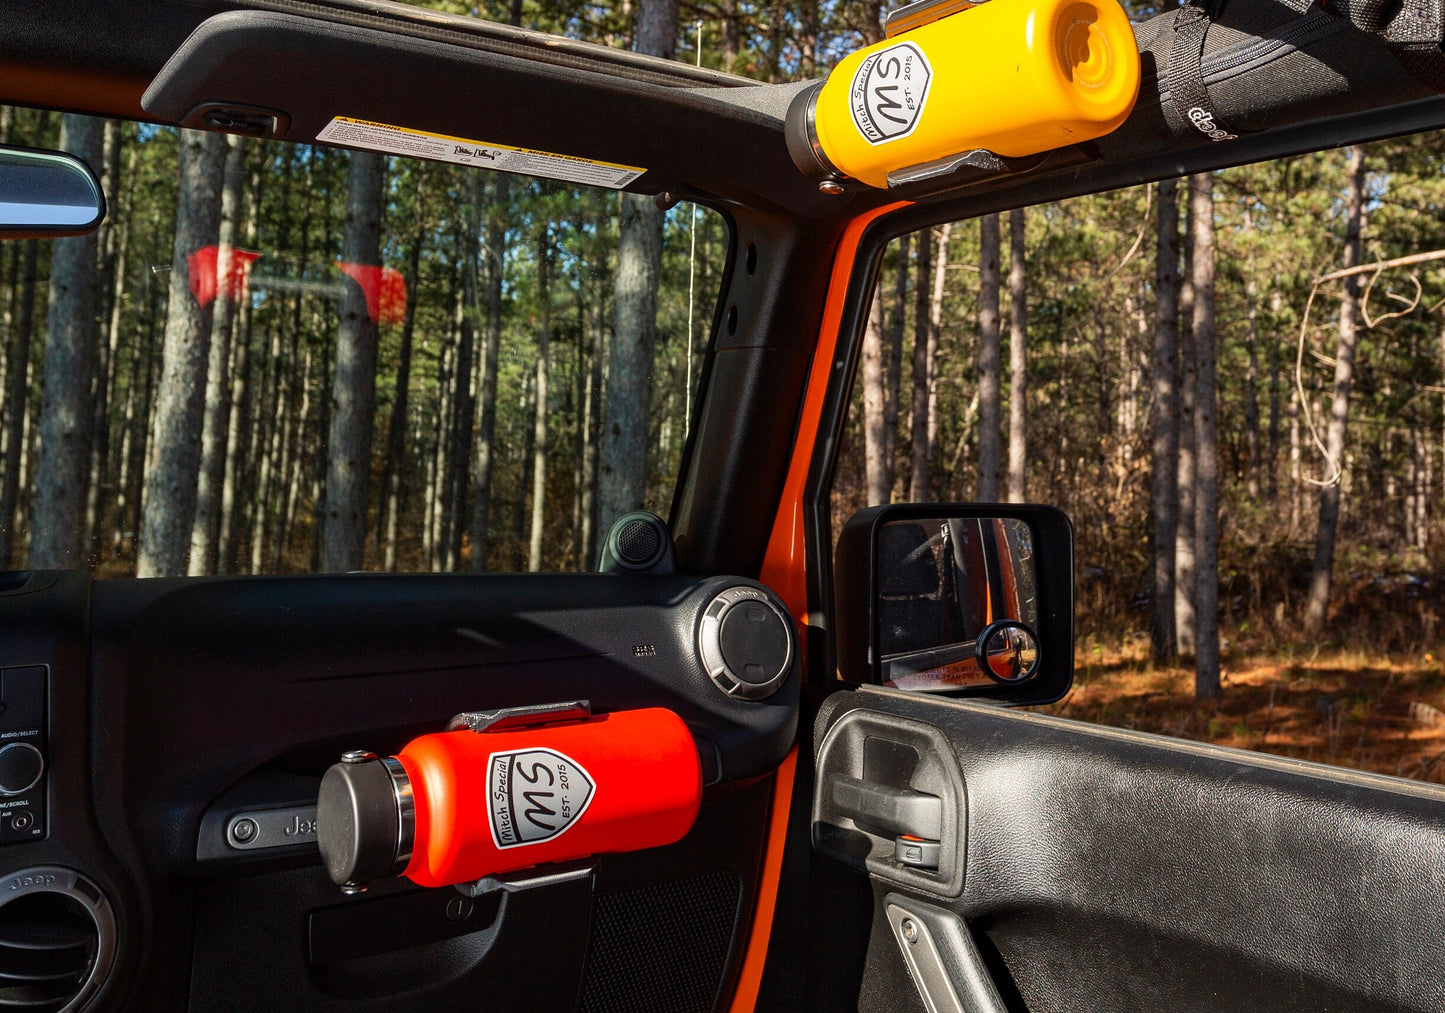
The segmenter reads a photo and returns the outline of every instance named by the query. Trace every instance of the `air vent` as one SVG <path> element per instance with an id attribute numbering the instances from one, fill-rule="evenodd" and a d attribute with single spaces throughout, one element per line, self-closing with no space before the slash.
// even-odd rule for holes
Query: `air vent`
<path id="1" fill-rule="evenodd" d="M 93 884 L 71 870 L 43 867 L 5 877 L 0 886 L 6 899 L 0 905 L 0 1009 L 54 1013 L 82 1008 L 99 987 L 114 955 L 114 922 L 109 905 Z"/>

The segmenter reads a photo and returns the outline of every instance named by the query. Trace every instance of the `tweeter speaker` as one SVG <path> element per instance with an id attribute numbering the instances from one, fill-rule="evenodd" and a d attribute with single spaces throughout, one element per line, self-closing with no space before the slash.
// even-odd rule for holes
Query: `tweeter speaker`
<path id="1" fill-rule="evenodd" d="M 670 532 L 660 517 L 648 511 L 635 511 L 619 516 L 610 526 L 600 555 L 599 568 L 600 572 L 621 572 L 673 574 L 676 567 L 675 553 Z"/>

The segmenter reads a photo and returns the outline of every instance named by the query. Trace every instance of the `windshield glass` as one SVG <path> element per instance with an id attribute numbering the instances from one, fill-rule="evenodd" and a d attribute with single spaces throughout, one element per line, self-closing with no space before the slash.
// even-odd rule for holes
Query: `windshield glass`
<path id="1" fill-rule="evenodd" d="M 654 197 L 619 193 L 629 173 L 531 160 L 532 177 L 385 154 L 271 142 L 15 108 L 3 112 L 5 142 L 75 150 L 100 174 L 111 209 L 98 234 L 77 240 L 9 242 L 0 247 L 4 411 L 0 418 L 0 557 L 11 567 L 87 566 L 104 576 L 352 570 L 581 570 L 595 565 L 599 537 L 612 517 L 637 508 L 668 513 L 726 254 L 727 227 L 720 215 L 683 202 L 663 212 Z"/>

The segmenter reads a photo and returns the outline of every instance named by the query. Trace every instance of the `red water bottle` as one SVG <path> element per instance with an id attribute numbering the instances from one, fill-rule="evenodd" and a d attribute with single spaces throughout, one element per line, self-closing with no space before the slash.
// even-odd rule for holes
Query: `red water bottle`
<path id="1" fill-rule="evenodd" d="M 486 876 L 542 864 L 671 844 L 685 835 L 695 820 L 701 800 L 701 770 L 692 735 L 675 713 L 659 707 L 594 716 L 584 702 L 457 715 L 446 732 L 420 736 L 391 758 L 350 752 L 323 777 L 318 802 L 318 843 L 332 881 L 355 891 L 371 880 L 400 874 L 425 887 L 474 882 Z"/>

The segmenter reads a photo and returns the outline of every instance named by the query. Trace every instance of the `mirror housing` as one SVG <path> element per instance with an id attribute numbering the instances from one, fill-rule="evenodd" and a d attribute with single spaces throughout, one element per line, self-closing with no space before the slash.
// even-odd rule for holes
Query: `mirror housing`
<path id="1" fill-rule="evenodd" d="M 1009 504 L 899 504 L 866 509 L 851 517 L 840 534 L 834 559 L 836 639 L 839 674 L 845 680 L 948 695 L 992 697 L 1019 706 L 1059 700 L 1070 687 L 1073 675 L 1073 534 L 1067 515 L 1050 506 Z"/>
<path id="2" fill-rule="evenodd" d="M 0 146 L 0 239 L 60 238 L 87 234 L 98 228 L 105 215 L 106 205 L 102 189 L 92 170 L 81 159 L 64 152 Z"/>

